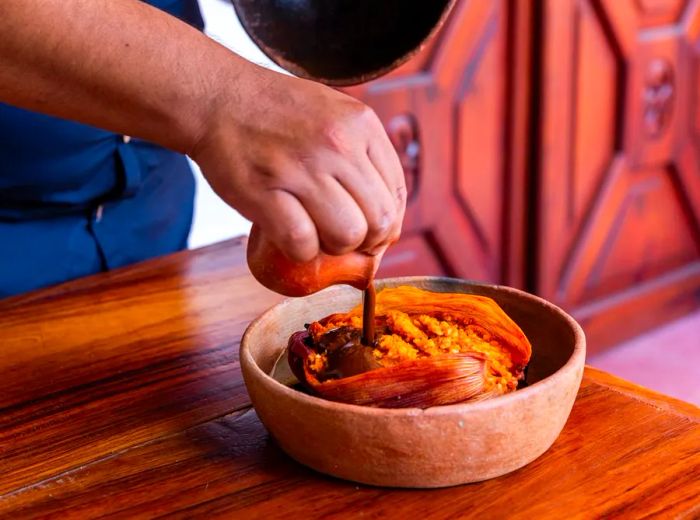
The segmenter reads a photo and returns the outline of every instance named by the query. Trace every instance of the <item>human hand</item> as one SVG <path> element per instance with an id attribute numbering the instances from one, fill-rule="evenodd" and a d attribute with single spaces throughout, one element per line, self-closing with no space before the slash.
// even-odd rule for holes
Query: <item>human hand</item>
<path id="1" fill-rule="evenodd" d="M 269 239 L 290 259 L 299 262 L 307 262 L 322 252 L 337 256 L 351 251 L 381 252 L 399 236 L 406 205 L 406 190 L 402 167 L 393 147 L 379 119 L 370 108 L 349 96 L 317 83 L 282 75 L 251 64 L 249 71 L 229 80 L 227 88 L 214 103 L 200 138 L 190 154 L 200 166 L 205 176 L 222 199 L 259 226 Z"/>

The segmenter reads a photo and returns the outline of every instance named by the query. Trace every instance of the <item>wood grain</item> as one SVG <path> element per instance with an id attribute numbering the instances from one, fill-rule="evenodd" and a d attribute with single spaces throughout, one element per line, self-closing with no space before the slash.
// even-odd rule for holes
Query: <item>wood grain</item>
<path id="1" fill-rule="evenodd" d="M 641 396 L 627 384 L 588 368 L 579 396 L 565 430 L 552 448 L 540 459 L 513 474 L 482 483 L 441 490 L 390 490 L 356 485 L 321 476 L 287 458 L 268 437 L 253 411 L 238 413 L 200 425 L 173 436 L 155 441 L 11 494 L 0 501 L 0 513 L 25 518 L 47 515 L 80 518 L 105 515 L 125 518 L 158 516 L 166 513 L 177 518 L 229 516 L 244 518 L 340 518 L 363 513 L 373 517 L 427 517 L 532 518 L 551 517 L 581 518 L 604 517 L 636 518 L 651 514 L 667 517 L 688 517 L 698 512 L 700 488 L 700 412 L 692 407 L 675 409 L 673 402 L 646 390 Z"/>
<path id="2" fill-rule="evenodd" d="M 202 517 L 278 518 L 301 517 L 341 518 L 350 515 L 416 517 L 538 518 L 548 516 L 567 518 L 664 516 L 690 518 L 700 513 L 700 409 L 660 395 L 588 368 L 570 420 L 554 446 L 537 461 L 511 475 L 478 484 L 433 491 L 414 491 L 371 488 L 328 478 L 296 464 L 276 447 L 250 407 L 237 362 L 237 343 L 249 320 L 280 298 L 259 287 L 245 270 L 242 241 L 232 241 L 200 250 L 179 254 L 0 303 L 0 380 L 3 386 L 0 421 L 0 518 L 79 518 L 92 517 L 151 518 L 163 515 L 185 518 Z"/>
<path id="3" fill-rule="evenodd" d="M 194 253 L 183 253 L 0 303 L 0 382 L 0 494 L 126 448 L 226 414 L 249 404 L 238 366 L 238 342 L 249 321 L 281 298 L 262 288 L 247 272 L 242 241 L 233 241 Z"/>

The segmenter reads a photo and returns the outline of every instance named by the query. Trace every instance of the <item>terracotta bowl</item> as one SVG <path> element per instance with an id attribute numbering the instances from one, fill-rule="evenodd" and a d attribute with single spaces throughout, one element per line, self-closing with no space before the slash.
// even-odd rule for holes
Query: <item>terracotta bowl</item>
<path id="1" fill-rule="evenodd" d="M 411 285 L 434 291 L 471 293 L 492 297 L 521 326 L 533 345 L 533 354 L 527 376 L 529 386 L 509 394 L 481 402 L 456 404 L 425 409 L 382 409 L 337 403 L 314 397 L 285 386 L 268 375 L 293 332 L 302 329 L 304 324 L 321 318 L 331 313 L 347 311 L 361 300 L 361 292 L 346 286 L 335 286 L 308 297 L 286 300 L 263 314 L 248 327 L 241 344 L 240 359 L 246 386 L 260 419 L 284 451 L 299 462 L 326 474 L 371 485 L 422 488 L 448 486 L 479 481 L 503 475 L 524 466 L 544 453 L 559 435 L 569 415 L 581 381 L 585 356 L 585 338 L 581 327 L 562 310 L 540 298 L 512 288 L 479 284 L 455 279 L 427 277 L 411 277 L 379 280 L 376 288 Z"/>

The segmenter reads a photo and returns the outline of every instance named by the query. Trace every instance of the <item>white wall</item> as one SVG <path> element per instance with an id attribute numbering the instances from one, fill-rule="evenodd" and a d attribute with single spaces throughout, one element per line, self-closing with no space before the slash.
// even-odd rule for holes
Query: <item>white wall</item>
<path id="1" fill-rule="evenodd" d="M 202 176 L 198 168 L 193 164 L 195 170 L 197 190 L 195 202 L 195 210 L 193 227 L 189 239 L 189 248 L 196 248 L 235 236 L 248 233 L 250 228 L 250 222 L 224 203 L 212 190 Z M 207 34 L 244 57 L 259 64 L 280 70 L 261 52 L 245 33 L 237 19 L 232 5 L 229 0 L 199 0 L 205 20 Z"/>

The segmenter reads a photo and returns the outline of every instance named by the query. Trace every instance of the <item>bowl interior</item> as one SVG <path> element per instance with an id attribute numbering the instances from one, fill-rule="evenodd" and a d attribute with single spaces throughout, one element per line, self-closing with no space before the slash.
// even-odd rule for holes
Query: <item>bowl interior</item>
<path id="1" fill-rule="evenodd" d="M 493 298 L 522 329 L 532 344 L 533 353 L 526 375 L 526 384 L 531 385 L 553 374 L 567 363 L 574 353 L 576 345 L 575 331 L 580 328 L 573 321 L 552 305 L 539 298 L 511 288 L 473 283 L 462 280 L 433 277 L 409 277 L 380 280 L 376 282 L 377 289 L 406 285 L 411 285 L 435 292 L 456 292 L 481 295 Z M 255 342 L 246 346 L 256 365 L 266 374 L 270 374 L 286 345 L 289 337 L 292 333 L 303 328 L 304 324 L 324 317 L 334 312 L 346 312 L 361 301 L 361 292 L 348 286 L 335 286 L 305 298 L 286 300 L 263 315 L 255 323 Z"/>

